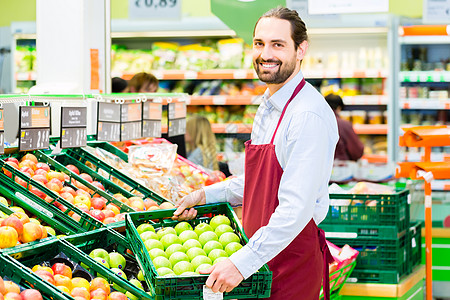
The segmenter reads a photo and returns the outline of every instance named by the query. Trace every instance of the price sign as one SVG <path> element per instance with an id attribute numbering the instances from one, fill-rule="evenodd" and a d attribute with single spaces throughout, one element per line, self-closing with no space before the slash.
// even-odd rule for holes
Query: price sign
<path id="1" fill-rule="evenodd" d="M 132 103 L 128 104 L 121 104 L 121 141 L 142 138 L 142 107 L 141 103 Z"/>
<path id="2" fill-rule="evenodd" d="M 120 141 L 120 136 L 121 114 L 121 108 L 120 104 L 108 103 L 98 102 L 98 110 L 97 133 L 97 139 L 104 141 Z"/>
<path id="3" fill-rule="evenodd" d="M 143 104 L 143 111 L 142 134 L 143 137 L 161 137 L 161 129 L 162 109 L 162 105 L 159 103 L 153 103 L 148 101 Z"/>
<path id="4" fill-rule="evenodd" d="M 120 122 L 121 120 L 121 108 L 119 104 L 98 102 L 98 119 L 99 121 L 112 122 Z"/>
<path id="5" fill-rule="evenodd" d="M 4 154 L 4 128 L 3 113 L 3 109 L 0 109 L 0 154 Z"/>
<path id="6" fill-rule="evenodd" d="M 169 19 L 167 18 L 175 19 L 179 19 L 181 16 L 181 0 L 129 0 L 129 18 L 132 19 L 138 18 L 136 19 Z"/>
<path id="7" fill-rule="evenodd" d="M 60 147 L 65 148 L 82 147 L 87 145 L 87 107 L 61 107 L 61 131 L 60 140 L 61 144 Z"/>
<path id="8" fill-rule="evenodd" d="M 25 151 L 42 149 L 46 149 L 49 147 L 50 125 L 50 108 L 45 106 L 39 107 L 20 106 L 19 113 L 19 122 L 20 126 L 19 141 L 19 147 L 20 151 Z"/>
<path id="9" fill-rule="evenodd" d="M 121 121 L 124 122 L 132 122 L 141 121 L 142 119 L 142 105 L 139 103 L 134 103 L 130 104 L 122 104 L 121 111 Z"/>
<path id="10" fill-rule="evenodd" d="M 120 141 L 120 123 L 104 122 L 99 121 L 97 124 L 97 139 L 101 141 Z"/>
<path id="11" fill-rule="evenodd" d="M 121 126 L 121 141 L 125 141 L 135 139 L 141 138 L 142 136 L 142 124 L 139 120 L 139 122 L 130 122 L 122 123 Z"/>
<path id="12" fill-rule="evenodd" d="M 186 130 L 186 104 L 183 102 L 177 102 L 175 103 L 170 103 L 168 106 L 168 136 L 170 137 L 185 134 Z"/>

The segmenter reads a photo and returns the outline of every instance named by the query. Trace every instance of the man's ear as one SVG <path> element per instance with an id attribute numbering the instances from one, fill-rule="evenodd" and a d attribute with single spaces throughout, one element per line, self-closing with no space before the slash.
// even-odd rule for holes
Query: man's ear
<path id="1" fill-rule="evenodd" d="M 301 61 L 304 57 L 308 48 L 309 45 L 307 41 L 306 40 L 299 44 L 299 45 L 297 49 L 297 60 Z"/>

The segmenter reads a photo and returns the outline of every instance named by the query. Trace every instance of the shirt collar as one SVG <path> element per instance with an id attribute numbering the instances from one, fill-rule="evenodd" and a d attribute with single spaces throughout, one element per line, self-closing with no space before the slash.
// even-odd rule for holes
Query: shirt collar
<path id="1" fill-rule="evenodd" d="M 291 96 L 296 87 L 300 82 L 303 78 L 303 74 L 300 70 L 291 80 L 284 85 L 276 92 L 271 96 L 268 89 L 264 92 L 263 98 L 268 106 L 269 107 L 274 106 L 278 111 L 282 111 L 285 105 Z"/>

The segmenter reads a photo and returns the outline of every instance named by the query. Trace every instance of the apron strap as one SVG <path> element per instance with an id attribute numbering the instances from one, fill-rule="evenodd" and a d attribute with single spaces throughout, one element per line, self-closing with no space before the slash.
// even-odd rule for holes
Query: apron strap
<path id="1" fill-rule="evenodd" d="M 329 264 L 333 262 L 334 260 L 329 250 L 326 240 L 324 231 L 321 229 L 319 229 L 319 243 L 323 256 L 324 265 L 323 274 L 323 280 L 322 282 L 323 286 L 323 290 L 324 300 L 330 300 L 330 294 L 329 273 Z"/>
<path id="2" fill-rule="evenodd" d="M 302 79 L 295 89 L 293 93 L 284 107 L 281 115 L 278 122 L 270 143 L 271 144 L 273 144 L 274 138 L 276 134 L 282 120 L 284 116 L 286 110 L 288 106 L 292 100 L 300 91 L 304 86 L 305 84 L 306 83 L 304 78 L 302 78 Z"/>

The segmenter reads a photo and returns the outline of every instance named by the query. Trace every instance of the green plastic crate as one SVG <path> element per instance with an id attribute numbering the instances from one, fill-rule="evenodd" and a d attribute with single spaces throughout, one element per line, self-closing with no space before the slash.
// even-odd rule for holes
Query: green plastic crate
<path id="1" fill-rule="evenodd" d="M 73 205 L 69 202 L 62 198 L 56 193 L 5 163 L 4 159 L 0 159 L 0 167 L 7 170 L 12 173 L 12 178 L 10 178 L 0 171 L 0 181 L 2 181 L 4 186 L 11 190 L 15 191 L 18 201 L 20 198 L 22 204 L 32 203 L 31 205 L 36 208 L 40 207 L 40 210 L 44 212 L 51 217 L 58 216 L 54 219 L 63 220 L 64 224 L 72 228 L 75 232 L 86 231 L 103 227 L 103 224 L 88 214 Z M 53 199 L 48 203 L 28 190 L 29 186 L 33 186 Z M 27 189 L 13 181 L 17 178 L 24 180 L 27 184 Z M 64 212 L 55 206 L 59 203 L 67 207 Z M 80 219 L 77 221 L 70 216 L 74 213 L 79 215 Z"/>
<path id="2" fill-rule="evenodd" d="M 158 275 L 154 266 L 146 250 L 145 246 L 136 229 L 140 224 L 147 223 L 152 224 L 155 229 L 166 227 L 173 227 L 180 222 L 170 219 L 175 209 L 146 212 L 141 213 L 139 212 L 128 214 L 126 218 L 126 235 L 131 244 L 132 250 L 136 254 L 141 266 L 146 270 L 146 281 L 154 286 L 156 292 L 155 297 L 157 300 L 180 299 L 203 299 L 203 287 L 208 276 L 206 275 L 164 277 Z M 224 299 L 259 298 L 266 298 L 270 296 L 271 285 L 272 281 L 272 273 L 265 264 L 259 271 L 243 282 L 231 292 L 223 294 Z M 249 242 L 231 206 L 227 203 L 221 203 L 219 204 L 211 204 L 196 207 L 199 217 L 193 220 L 187 221 L 194 227 L 200 223 L 208 223 L 213 216 L 221 214 L 225 215 L 231 220 L 231 225 L 236 233 L 240 236 L 241 240 L 244 244 Z"/>
<path id="3" fill-rule="evenodd" d="M 121 183 L 130 188 L 129 193 L 135 196 L 134 192 L 143 196 L 143 198 L 148 198 L 160 204 L 164 202 L 171 202 L 140 183 L 126 175 L 119 170 L 106 163 L 99 158 L 82 148 L 70 148 L 65 150 L 61 153 L 63 153 L 72 158 L 71 163 L 80 162 L 76 164 L 77 167 L 88 164 L 92 166 L 92 167 L 88 169 L 92 172 L 93 169 L 98 174 L 100 169 L 106 172 L 108 175 L 107 179 L 111 181 L 116 180 L 120 181 Z"/>
<path id="4" fill-rule="evenodd" d="M 396 226 L 399 232 L 407 230 L 409 226 L 410 217 L 409 212 L 408 190 L 402 190 L 392 194 L 369 195 L 363 194 L 330 194 L 330 207 L 327 216 L 321 223 L 325 225 L 353 225 L 357 224 L 375 226 Z"/>
<path id="5" fill-rule="evenodd" d="M 379 226 L 357 225 L 337 224 L 333 225 L 327 224 L 320 224 L 319 227 L 325 231 L 326 238 L 373 238 L 385 240 L 390 240 L 394 239 L 399 238 L 404 235 L 406 231 L 399 232 L 397 226 Z"/>
<path id="6" fill-rule="evenodd" d="M 14 259 L 9 256 L 0 253 L 0 277 L 6 277 L 20 286 L 27 289 L 33 288 L 39 290 L 41 294 L 45 300 L 74 300 L 74 298 L 60 291 L 59 289 L 43 280 L 39 277 L 27 269 L 22 265 L 17 263 Z"/>
<path id="7" fill-rule="evenodd" d="M 100 148 L 109 152 L 117 156 L 121 159 L 126 162 L 128 162 L 128 154 L 124 152 L 115 146 L 108 142 L 96 141 L 94 142 L 87 142 L 88 146 L 95 148 Z"/>
<path id="8" fill-rule="evenodd" d="M 408 257 L 409 262 L 408 267 L 410 268 L 410 272 L 412 272 L 413 268 L 421 263 L 422 255 L 422 237 L 421 233 L 422 225 L 420 222 L 413 223 L 409 230 L 409 241 L 411 244 L 409 248 L 410 250 Z"/>
<path id="9" fill-rule="evenodd" d="M 31 268 L 35 265 L 50 261 L 62 253 L 76 265 L 80 265 L 82 263 L 90 268 L 89 271 L 94 278 L 95 273 L 107 279 L 108 282 L 116 284 L 127 291 L 138 297 L 138 299 L 153 299 L 153 297 L 142 290 L 129 283 L 129 282 L 116 274 L 81 251 L 71 244 L 64 240 L 53 239 L 53 240 L 42 242 L 31 247 L 25 244 L 12 248 L 5 249 L 3 253 L 12 257 L 21 268 Z M 50 283 L 46 283 L 47 285 L 51 285 Z"/>
<path id="10" fill-rule="evenodd" d="M 360 270 L 354 269 L 349 279 L 350 282 L 367 283 L 375 283 L 394 284 L 398 284 L 402 277 L 397 271 L 377 270 L 368 269 L 364 270 Z"/>
<path id="11" fill-rule="evenodd" d="M 339 269 L 329 275 L 330 279 L 330 299 L 339 299 L 339 293 L 348 278 L 354 269 L 356 264 L 356 260 L 350 264 Z M 324 299 L 324 298 L 322 294 L 323 292 L 323 288 L 321 288 L 320 297 L 320 299 Z"/>
<path id="12" fill-rule="evenodd" d="M 64 237 L 62 239 L 71 244 L 86 254 L 89 254 L 93 249 L 102 248 L 109 252 L 115 251 L 123 255 L 127 259 L 127 264 L 124 271 L 129 279 L 132 274 L 135 278 L 140 268 L 144 274 L 145 270 L 139 266 L 135 257 L 126 251 L 132 248 L 126 237 L 109 228 L 103 228 L 97 230 Z M 154 290 L 152 286 L 145 285 L 152 294 L 154 294 Z"/>

